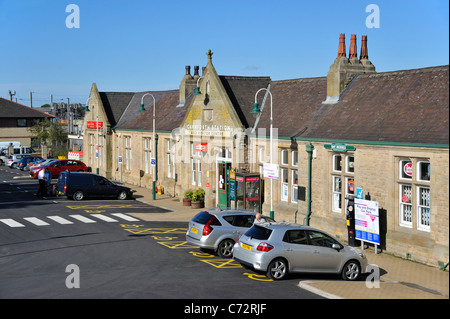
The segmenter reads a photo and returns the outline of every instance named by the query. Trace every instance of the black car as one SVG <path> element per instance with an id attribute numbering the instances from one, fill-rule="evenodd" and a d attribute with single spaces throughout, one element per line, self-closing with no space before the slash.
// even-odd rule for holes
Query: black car
<path id="1" fill-rule="evenodd" d="M 105 197 L 116 198 L 120 200 L 131 199 L 133 191 L 130 188 L 116 184 L 109 180 L 101 176 L 91 173 L 77 172 L 61 172 L 58 179 L 55 191 L 57 195 L 64 195 L 75 200 L 79 201 L 87 197 Z"/>
<path id="2" fill-rule="evenodd" d="M 42 157 L 34 156 L 26 156 L 28 157 L 23 157 L 23 158 L 19 160 L 17 167 L 18 168 L 23 171 L 27 167 L 28 163 L 43 159 Z"/>

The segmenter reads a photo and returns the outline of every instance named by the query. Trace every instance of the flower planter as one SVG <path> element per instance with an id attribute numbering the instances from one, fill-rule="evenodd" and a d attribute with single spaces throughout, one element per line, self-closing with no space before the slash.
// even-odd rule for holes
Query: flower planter
<path id="1" fill-rule="evenodd" d="M 191 206 L 191 200 L 189 199 L 183 199 L 183 206 Z"/>
<path id="2" fill-rule="evenodd" d="M 194 209 L 204 208 L 204 201 L 192 201 L 191 203 L 191 207 Z"/>

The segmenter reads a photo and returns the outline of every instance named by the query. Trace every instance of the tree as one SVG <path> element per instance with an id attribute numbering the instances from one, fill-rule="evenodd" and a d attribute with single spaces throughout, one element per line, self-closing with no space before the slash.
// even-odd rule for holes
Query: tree
<path id="1" fill-rule="evenodd" d="M 48 119 L 44 119 L 46 120 L 42 121 L 28 129 L 32 136 L 33 137 L 38 139 L 40 144 L 53 146 L 55 143 L 55 146 L 59 145 L 60 146 L 66 144 L 68 139 L 67 132 L 63 129 L 61 125 L 54 123 Z"/>

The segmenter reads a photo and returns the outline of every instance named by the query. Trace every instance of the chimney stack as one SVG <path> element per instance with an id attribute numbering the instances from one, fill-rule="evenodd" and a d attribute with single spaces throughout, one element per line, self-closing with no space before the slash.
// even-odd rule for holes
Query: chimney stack
<path id="1" fill-rule="evenodd" d="M 194 77 L 193 77 L 195 81 L 199 80 L 197 79 L 200 78 L 199 71 L 199 66 L 194 66 Z"/>
<path id="2" fill-rule="evenodd" d="M 345 37 L 345 36 L 346 35 L 341 33 L 340 36 L 339 40 L 338 57 L 346 57 Z"/>
<path id="3" fill-rule="evenodd" d="M 179 103 L 184 105 L 184 103 L 189 96 L 194 90 L 196 85 L 196 82 L 190 73 L 191 66 L 187 65 L 186 67 L 185 65 L 186 72 L 181 82 L 179 90 L 180 101 L 181 102 Z"/>
<path id="4" fill-rule="evenodd" d="M 366 58 L 367 56 L 367 36 L 363 36 L 361 51 L 361 62 L 357 56 L 356 34 L 351 35 L 350 51 L 349 58 L 346 58 L 345 41 L 345 34 L 340 34 L 339 43 L 338 56 L 330 67 L 327 76 L 327 99 L 322 103 L 327 104 L 334 104 L 339 102 L 340 95 L 351 81 L 359 74 L 370 73 L 375 73 L 375 68 L 370 61 Z"/>

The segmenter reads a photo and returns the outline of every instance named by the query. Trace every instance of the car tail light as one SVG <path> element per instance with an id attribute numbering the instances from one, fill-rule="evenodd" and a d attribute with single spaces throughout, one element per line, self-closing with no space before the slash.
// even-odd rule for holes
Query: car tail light
<path id="1" fill-rule="evenodd" d="M 64 185 L 64 191 L 68 190 L 67 189 L 67 185 Z"/>
<path id="2" fill-rule="evenodd" d="M 273 249 L 274 247 L 268 243 L 264 242 L 260 243 L 257 247 L 257 251 L 266 252 L 267 252 Z"/>
<path id="3" fill-rule="evenodd" d="M 217 217 L 213 216 L 210 219 L 203 228 L 203 236 L 207 236 L 208 235 L 212 232 L 214 228 L 211 225 L 211 224 L 214 220 Z"/>

